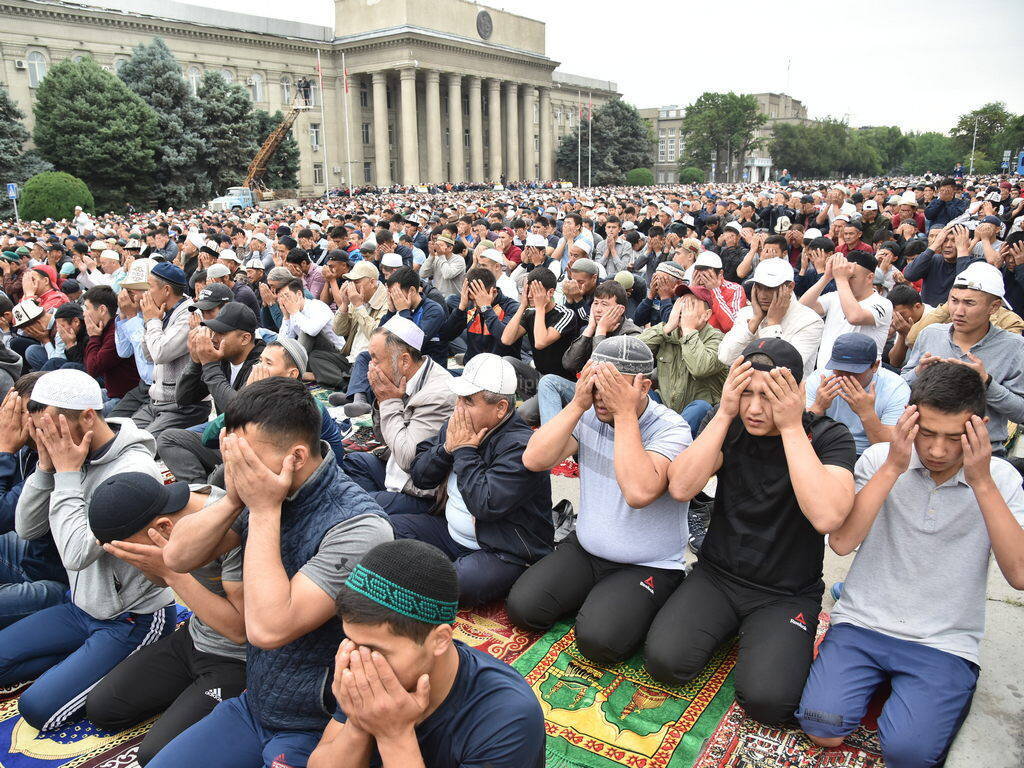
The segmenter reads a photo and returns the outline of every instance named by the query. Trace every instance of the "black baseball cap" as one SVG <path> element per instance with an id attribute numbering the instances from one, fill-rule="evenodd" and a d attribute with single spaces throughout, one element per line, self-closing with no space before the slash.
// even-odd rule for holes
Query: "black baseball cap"
<path id="1" fill-rule="evenodd" d="M 66 302 L 57 307 L 54 313 L 54 319 L 71 319 L 75 318 L 84 319 L 84 311 L 83 307 L 75 302 Z"/>
<path id="2" fill-rule="evenodd" d="M 846 257 L 849 262 L 859 265 L 873 273 L 877 268 L 878 264 L 877 259 L 873 253 L 862 250 L 854 250 L 847 253 Z"/>
<path id="3" fill-rule="evenodd" d="M 217 333 L 226 333 L 231 331 L 240 330 L 254 335 L 257 323 L 256 316 L 250 308 L 239 302 L 228 302 L 220 311 L 214 319 L 204 321 L 200 324 Z"/>
<path id="4" fill-rule="evenodd" d="M 774 338 L 765 338 L 752 341 L 743 351 L 743 357 L 746 361 L 753 355 L 763 355 L 769 358 L 772 364 L 768 365 L 761 362 L 752 362 L 752 369 L 769 372 L 774 367 L 787 368 L 798 383 L 803 377 L 803 360 L 798 350 L 790 343 L 782 339 Z"/>
<path id="5" fill-rule="evenodd" d="M 233 294 L 230 288 L 221 283 L 209 283 L 201 290 L 196 298 L 193 309 L 206 310 L 212 310 L 233 300 Z"/>
<path id="6" fill-rule="evenodd" d="M 138 472 L 127 472 L 114 475 L 100 484 L 91 496 L 88 512 L 89 524 L 95 537 L 102 543 L 126 539 L 142 530 L 156 517 L 181 511 L 188 503 L 190 492 L 187 482 L 177 482 L 165 485 L 150 475 Z"/>

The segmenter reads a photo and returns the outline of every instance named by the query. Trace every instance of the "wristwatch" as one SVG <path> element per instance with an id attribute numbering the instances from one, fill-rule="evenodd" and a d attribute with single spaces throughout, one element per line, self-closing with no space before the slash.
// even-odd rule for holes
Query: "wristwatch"
<path id="1" fill-rule="evenodd" d="M 491 305 L 483 305 L 479 307 L 478 308 L 478 312 L 482 313 L 486 311 L 487 310 L 491 309 Z"/>

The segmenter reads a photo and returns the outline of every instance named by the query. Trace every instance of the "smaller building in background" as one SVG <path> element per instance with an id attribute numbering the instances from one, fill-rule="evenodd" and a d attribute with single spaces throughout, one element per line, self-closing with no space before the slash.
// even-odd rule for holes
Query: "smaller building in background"
<path id="1" fill-rule="evenodd" d="M 743 179 L 749 181 L 766 181 L 778 176 L 782 169 L 774 169 L 769 147 L 776 125 L 784 123 L 807 123 L 814 122 L 807 117 L 807 109 L 802 102 L 782 93 L 760 93 L 752 94 L 757 101 L 761 112 L 768 120 L 754 135 L 760 145 L 743 158 Z"/>
<path id="2" fill-rule="evenodd" d="M 682 131 L 682 124 L 686 106 L 672 105 L 638 110 L 640 114 L 651 126 L 653 135 L 657 142 L 652 163 L 655 184 L 668 184 L 677 183 L 679 178 L 679 163 L 683 156 L 684 143 Z"/>

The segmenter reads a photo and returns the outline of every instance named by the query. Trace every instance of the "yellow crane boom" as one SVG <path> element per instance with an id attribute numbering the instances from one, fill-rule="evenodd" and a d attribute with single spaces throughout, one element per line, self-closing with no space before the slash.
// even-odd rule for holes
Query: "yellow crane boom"
<path id="1" fill-rule="evenodd" d="M 312 108 L 306 105 L 297 104 L 293 105 L 277 127 L 271 132 L 258 151 L 249 165 L 244 183 L 245 186 L 253 190 L 254 195 L 258 200 L 260 196 L 260 181 L 266 172 L 268 164 L 284 140 L 301 111 Z"/>

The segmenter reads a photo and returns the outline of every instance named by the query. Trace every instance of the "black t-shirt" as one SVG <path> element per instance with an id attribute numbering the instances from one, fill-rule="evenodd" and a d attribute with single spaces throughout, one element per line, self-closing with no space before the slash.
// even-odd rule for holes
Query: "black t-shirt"
<path id="1" fill-rule="evenodd" d="M 708 531 L 700 552 L 700 561 L 711 569 L 768 591 L 784 594 L 797 594 L 821 591 L 824 537 L 817 532 L 801 511 L 792 486 L 782 438 L 778 436 L 751 436 L 738 416 L 730 426 L 723 444 L 723 465 L 719 471 L 715 503 Z M 803 423 L 815 452 L 823 464 L 841 467 L 853 471 L 857 457 L 853 437 L 846 426 L 827 417 L 804 413 Z"/>
<path id="2" fill-rule="evenodd" d="M 576 325 L 574 313 L 563 306 L 555 304 L 552 309 L 546 312 L 545 321 L 546 328 L 554 328 L 560 332 L 560 338 L 552 344 L 542 349 L 537 349 L 534 336 L 534 322 L 535 308 L 526 309 L 521 320 L 521 324 L 530 340 L 535 368 L 541 374 L 556 374 L 572 381 L 575 381 L 575 374 L 565 368 L 562 363 L 564 353 L 575 339 L 573 333 Z"/>

